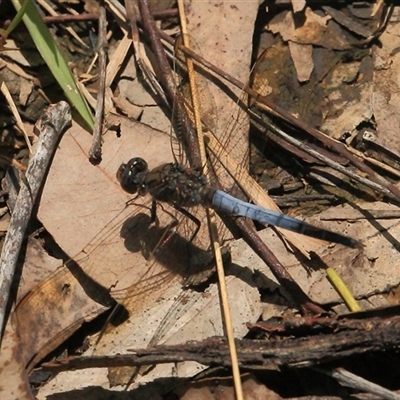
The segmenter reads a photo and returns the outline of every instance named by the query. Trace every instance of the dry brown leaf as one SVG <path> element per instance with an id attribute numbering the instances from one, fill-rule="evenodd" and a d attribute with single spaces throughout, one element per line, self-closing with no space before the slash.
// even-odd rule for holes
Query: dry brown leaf
<path id="1" fill-rule="evenodd" d="M 121 97 L 114 97 L 112 100 L 115 106 L 121 113 L 129 118 L 136 120 L 138 120 L 142 114 L 143 112 L 143 108 L 132 104 L 127 100 Z"/>
<path id="2" fill-rule="evenodd" d="M 0 371 L 0 395 L 2 399 L 23 400 L 33 400 L 34 398 L 28 379 L 27 373 L 25 368 L 26 362 L 20 350 L 20 339 L 9 321 L 7 325 L 2 339 L 1 348 Z"/>
<path id="3" fill-rule="evenodd" d="M 293 12 L 296 13 L 301 11 L 305 8 L 306 4 L 306 0 L 293 0 L 291 1 Z"/>
<path id="4" fill-rule="evenodd" d="M 130 121 L 123 117 L 113 117 L 108 120 L 109 124 L 121 124 L 121 138 L 117 138 L 115 132 L 109 130 L 104 136 L 103 156 L 104 162 L 98 167 L 91 167 L 86 158 L 87 150 L 90 146 L 91 137 L 76 125 L 68 131 L 62 140 L 53 162 L 43 195 L 38 214 L 40 219 L 52 234 L 57 243 L 62 243 L 62 249 L 72 256 L 79 253 L 90 240 L 108 224 L 125 206 L 125 202 L 130 200 L 132 196 L 122 191 L 115 177 L 120 164 L 136 156 L 140 156 L 146 159 L 151 167 L 171 161 L 172 157 L 168 135 L 158 132 L 142 124 Z"/>
<path id="5" fill-rule="evenodd" d="M 293 13 L 290 11 L 284 11 L 273 18 L 266 28 L 268 30 L 275 34 L 279 33 L 284 41 L 290 41 L 301 44 L 316 44 L 320 45 L 325 32 L 327 31 L 327 23 L 330 19 L 329 15 L 323 17 L 315 13 L 308 7 L 305 10 L 305 20 L 304 24 L 300 26 L 296 26 L 293 17 Z"/>
<path id="6" fill-rule="evenodd" d="M 299 82 L 305 82 L 309 80 L 314 67 L 312 56 L 313 47 L 310 45 L 303 45 L 299 44 L 289 41 L 289 46 L 290 54 L 294 64 L 297 74 L 297 78 Z"/>
<path id="7" fill-rule="evenodd" d="M 43 249 L 43 244 L 40 240 L 33 238 L 28 238 L 27 247 L 24 258 L 24 266 L 23 268 L 17 295 L 16 304 L 37 285 L 45 279 L 49 275 L 55 271 L 60 265 L 60 261 L 48 255 L 48 253 Z"/>
<path id="8" fill-rule="evenodd" d="M 192 291 L 182 292 L 179 282 L 174 281 L 168 289 L 163 292 L 163 301 L 147 302 L 149 308 L 133 311 L 128 321 L 122 325 L 106 334 L 96 349 L 96 354 L 113 354 L 124 353 L 132 349 L 143 348 L 150 344 L 182 344 L 192 340 L 201 340 L 208 337 L 222 335 L 223 331 L 217 284 L 213 284 L 203 293 Z M 247 332 L 246 322 L 259 319 L 261 312 L 260 296 L 258 290 L 239 277 L 229 276 L 226 280 L 230 307 L 232 312 L 232 321 L 235 337 L 243 337 Z M 185 362 L 178 365 L 172 364 L 158 365 L 144 376 L 138 376 L 135 380 L 135 386 L 162 377 L 187 377 L 192 376 L 205 368 L 201 365 L 193 362 Z M 132 374 L 132 370 L 126 368 L 118 375 L 119 383 L 128 381 Z M 177 299 L 177 293 L 181 293 Z M 164 318 L 168 314 L 168 319 Z"/>
<path id="9" fill-rule="evenodd" d="M 336 139 L 342 138 L 345 133 L 353 133 L 357 127 L 359 127 L 361 123 L 370 121 L 373 115 L 371 100 L 373 97 L 373 82 L 367 81 L 358 84 L 356 80 L 355 85 L 344 85 L 344 80 L 356 74 L 362 79 L 362 75 L 359 74 L 361 63 L 357 61 L 346 65 L 339 65 L 333 73 L 331 84 L 331 90 L 326 100 L 330 110 L 321 126 L 321 130 Z"/>
<path id="10" fill-rule="evenodd" d="M 400 28 L 399 24 L 390 24 L 385 32 L 381 35 L 380 40 L 383 46 L 375 46 L 376 56 L 374 62 L 373 93 L 371 94 L 373 111 L 376 123 L 376 130 L 377 142 L 383 146 L 388 148 L 395 153 L 400 154 L 400 142 L 399 138 L 400 122 L 400 116 L 399 112 L 400 104 L 400 94 L 399 90 L 400 84 L 398 74 L 400 66 L 400 55 L 396 50 L 400 45 L 400 41 L 399 36 L 400 32 Z"/>
<path id="11" fill-rule="evenodd" d="M 31 345 L 31 338 L 27 344 L 24 340 L 27 336 L 34 339 L 38 337 L 28 330 L 21 333 L 18 328 L 13 314 L 6 327 L 5 334 L 1 344 L 0 379 L 0 386 L 4 391 L 2 398 L 8 398 L 12 395 L 17 399 L 34 399 L 33 395 L 30 390 L 30 386 L 26 370 L 26 366 L 30 358 L 34 356 L 37 347 Z M 22 275 L 19 279 L 20 284 L 18 289 L 17 302 L 22 298 L 42 280 L 59 266 L 59 261 L 54 259 L 47 254 L 38 240 L 29 237 L 25 254 L 25 261 Z M 43 310 L 41 308 L 33 310 L 35 315 L 40 314 Z M 41 327 L 35 327 L 39 332 Z M 28 329 L 26 325 L 22 329 Z"/>
<path id="12" fill-rule="evenodd" d="M 32 82 L 30 82 L 22 78 L 20 78 L 20 86 L 19 103 L 24 106 L 28 105 L 29 96 L 32 94 L 34 86 L 33 86 Z"/>
<path id="13" fill-rule="evenodd" d="M 287 10 L 283 11 L 272 19 L 265 29 L 275 34 L 279 33 L 285 42 L 290 41 L 302 44 L 312 44 L 330 50 L 344 50 L 351 49 L 356 41 L 355 37 L 349 32 L 345 30 L 328 15 L 322 16 L 313 12 L 310 8 L 306 8 L 304 14 L 304 22 L 300 26 L 296 23 L 292 12 Z"/>
<path id="14" fill-rule="evenodd" d="M 313 47 L 312 55 L 313 72 L 308 82 L 300 83 L 289 71 L 293 71 L 291 51 L 292 45 L 288 46 L 281 41 L 277 41 L 274 45 L 266 49 L 258 59 L 254 74 L 255 89 L 259 90 L 260 85 L 268 87 L 269 99 L 312 126 L 317 128 L 337 139 L 341 138 L 344 133 L 351 133 L 363 122 L 369 122 L 372 116 L 372 59 L 366 52 L 363 59 L 343 62 L 341 52 L 333 52 L 323 48 Z M 306 99 L 306 101 L 299 101 L 299 99 Z"/>
<path id="15" fill-rule="evenodd" d="M 85 0 L 84 3 L 84 8 L 86 12 L 91 13 L 98 13 L 99 11 L 99 3 L 95 0 Z M 79 3 L 79 0 L 75 0 L 71 1 L 70 0 L 67 2 L 75 4 Z"/>
<path id="16" fill-rule="evenodd" d="M 178 388 L 173 392 L 182 400 L 232 400 L 236 399 L 234 388 L 230 379 L 213 379 L 211 378 L 196 382 L 192 382 Z M 242 377 L 242 386 L 244 398 L 247 400 L 256 400 L 260 399 L 269 400 L 276 400 L 281 399 L 281 396 L 269 389 L 263 384 L 259 382 L 249 374 L 248 376 Z"/>
<path id="17" fill-rule="evenodd" d="M 125 393 L 121 392 L 117 395 L 104 387 L 108 386 L 107 370 L 103 368 L 86 368 L 88 369 L 73 371 L 63 372 L 57 375 L 49 382 L 40 387 L 36 396 L 36 400 L 47 400 L 53 398 L 64 400 L 75 398 L 89 400 L 107 399 L 107 397 L 114 396 L 119 400 L 130 400 L 129 395 L 130 397 L 129 391 Z"/>
<path id="18" fill-rule="evenodd" d="M 0 214 L 2 214 L 2 216 L 0 218 L 0 232 L 6 232 L 9 226 L 10 220 L 10 214 L 9 214 L 7 209 L 2 209 L 1 211 L 0 209 Z"/>
<path id="19" fill-rule="evenodd" d="M 161 11 L 171 8 L 175 5 L 176 2 L 173 0 L 153 0 L 149 2 L 149 8 L 152 13 L 154 12 Z"/>
<path id="20" fill-rule="evenodd" d="M 40 55 L 35 47 L 28 48 L 24 48 L 23 53 L 20 49 L 20 45 L 12 39 L 7 39 L 7 48 L 11 49 L 6 52 L 7 59 L 11 60 L 24 67 L 34 67 L 43 66 L 44 64 L 43 58 Z M 25 46 L 29 46 L 29 43 L 26 43 Z M 8 60 L 7 64 L 11 64 Z M 31 46 L 35 46 L 32 43 Z"/>

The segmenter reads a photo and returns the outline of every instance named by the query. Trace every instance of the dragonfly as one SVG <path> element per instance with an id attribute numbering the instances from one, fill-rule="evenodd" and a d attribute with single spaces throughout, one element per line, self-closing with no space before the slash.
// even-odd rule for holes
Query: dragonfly
<path id="1" fill-rule="evenodd" d="M 193 240 L 200 229 L 200 220 L 187 210 L 199 206 L 209 207 L 225 215 L 246 217 L 259 222 L 325 241 L 337 243 L 353 248 L 362 247 L 358 241 L 345 235 L 312 225 L 274 210 L 264 208 L 241 200 L 238 196 L 245 196 L 236 183 L 236 174 L 240 174 L 239 169 L 233 171 L 235 176 L 222 164 L 217 154 L 210 152 L 208 160 L 211 165 L 208 170 L 213 172 L 213 176 L 207 177 L 203 175 L 201 167 L 186 167 L 184 143 L 177 129 L 175 137 L 171 132 L 171 147 L 173 154 L 174 162 L 162 164 L 150 170 L 146 161 L 140 157 L 134 157 L 127 162 L 121 164 L 116 174 L 117 179 L 125 192 L 142 197 L 149 194 L 152 199 L 152 211 L 151 222 L 155 220 L 156 203 L 167 203 L 195 223 L 196 227 L 190 237 L 189 242 Z M 241 122 L 248 120 L 245 111 L 237 106 L 236 115 L 231 115 L 224 132 L 218 132 L 218 119 L 216 115 L 216 106 L 207 81 L 201 71 L 195 70 L 195 76 L 198 88 L 202 121 L 207 130 L 216 135 L 227 153 L 236 153 L 237 159 L 247 162 L 248 154 L 238 154 L 236 148 L 247 147 L 246 135 L 241 132 L 246 124 Z M 181 43 L 182 36 L 177 39 L 175 49 L 176 60 L 180 66 L 185 63 L 185 56 L 179 47 Z M 193 111 L 191 107 L 191 99 L 183 94 L 182 99 L 186 101 L 186 109 L 193 120 Z M 197 54 L 202 54 L 193 37 L 187 34 L 189 41 Z M 246 95 L 238 102 L 246 105 Z M 185 75 L 185 68 L 180 67 L 181 71 Z M 216 183 L 214 187 L 207 182 Z"/>
<path id="2" fill-rule="evenodd" d="M 202 205 L 232 216 L 239 216 L 249 218 L 263 224 L 267 224 L 326 241 L 338 243 L 353 248 L 361 247 L 359 242 L 353 238 L 325 229 L 314 226 L 298 219 L 273 210 L 269 210 L 241 200 L 223 191 L 208 185 L 206 177 L 199 168 L 185 168 L 181 163 L 165 163 L 149 171 L 147 161 L 139 157 L 134 157 L 126 163 L 121 164 L 116 174 L 122 188 L 128 193 L 143 196 L 150 194 L 154 202 L 165 202 L 187 215 L 186 208 Z"/>

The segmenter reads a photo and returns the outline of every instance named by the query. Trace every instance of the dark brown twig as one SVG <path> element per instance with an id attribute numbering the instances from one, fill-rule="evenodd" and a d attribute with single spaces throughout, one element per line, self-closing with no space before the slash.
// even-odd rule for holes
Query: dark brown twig
<path id="1" fill-rule="evenodd" d="M 82 13 L 80 14 L 63 14 L 55 16 L 43 16 L 43 21 L 47 24 L 55 24 L 72 23 L 86 21 L 93 21 L 99 18 L 99 13 Z M 161 20 L 173 18 L 178 16 L 178 8 L 172 8 L 161 11 L 156 11 L 151 14 L 155 20 Z M 3 29 L 7 29 L 11 22 L 11 20 L 6 20 L 3 25 Z"/>
<path id="2" fill-rule="evenodd" d="M 234 222 L 243 234 L 243 238 L 256 254 L 264 261 L 278 281 L 285 290 L 284 296 L 290 296 L 303 315 L 314 314 L 320 314 L 326 311 L 311 300 L 282 265 L 273 253 L 259 236 L 254 228 L 244 218 L 240 217 L 235 219 Z"/>
<path id="3" fill-rule="evenodd" d="M 60 24 L 70 22 L 72 23 L 75 22 L 89 21 L 96 20 L 99 18 L 99 14 L 95 13 L 84 13 L 80 14 L 66 14 L 54 16 L 45 16 L 43 17 L 43 21 L 47 24 Z"/>
<path id="4" fill-rule="evenodd" d="M 266 340 L 250 340 L 246 339 L 237 341 L 238 355 L 241 368 L 264 368 L 289 367 L 294 368 L 319 365 L 372 351 L 385 351 L 396 348 L 400 345 L 400 316 L 394 315 L 386 318 L 382 316 L 359 318 L 352 318 L 351 314 L 339 322 L 334 319 L 330 320 L 331 328 L 328 332 L 312 335 L 303 336 L 299 334 L 287 337 L 270 338 Z M 158 346 L 150 349 L 134 350 L 132 355 L 128 355 L 88 357 L 74 357 L 59 362 L 42 365 L 43 370 L 58 372 L 74 369 L 80 369 L 96 367 L 111 367 L 147 365 L 188 361 L 195 361 L 205 365 L 209 365 L 229 367 L 230 363 L 228 348 L 224 339 L 220 338 L 210 338 L 201 342 L 172 346 Z"/>
<path id="5" fill-rule="evenodd" d="M 303 291 L 284 268 L 267 246 L 260 238 L 254 228 L 243 218 L 237 218 L 232 221 L 240 230 L 249 246 L 259 255 L 268 266 L 281 285 L 285 288 L 285 292 L 291 296 L 295 304 L 299 307 L 303 314 L 318 313 L 325 312 L 322 308 L 315 304 L 310 299 Z"/>
<path id="6" fill-rule="evenodd" d="M 66 14 L 55 16 L 46 16 L 42 18 L 46 24 L 59 24 L 72 22 L 71 23 L 77 22 L 97 20 L 99 18 L 99 14 L 95 13 L 84 13 L 80 14 Z M 177 17 L 178 15 L 178 8 L 172 8 L 166 10 L 154 12 L 152 15 L 155 20 L 162 20 Z M 7 21 L 9 24 L 4 26 L 8 26 L 11 21 Z"/>
<path id="7" fill-rule="evenodd" d="M 25 178 L 22 179 L 21 186 L 11 218 L 10 224 L 2 251 L 0 265 L 0 327 L 2 336 L 6 320 L 5 315 L 9 299 L 10 289 L 15 271 L 19 254 L 29 220 L 39 192 L 44 181 L 49 166 L 62 133 L 71 124 L 71 116 L 69 104 L 61 100 L 61 102 L 49 107 L 41 117 L 42 126 L 40 136 L 34 154 L 30 160 Z"/>
<path id="8" fill-rule="evenodd" d="M 99 6 L 99 38 L 98 47 L 99 63 L 98 67 L 99 71 L 98 90 L 96 106 L 95 119 L 92 144 L 89 154 L 89 159 L 92 164 L 97 166 L 101 161 L 101 145 L 104 113 L 105 93 L 106 72 L 107 66 L 107 28 L 106 11 L 104 5 L 104 0 L 101 0 Z"/>
<path id="9" fill-rule="evenodd" d="M 139 4 L 142 20 L 143 29 L 149 39 L 152 49 L 157 61 L 156 68 L 156 74 L 160 81 L 173 112 L 173 119 L 175 123 L 180 129 L 180 133 L 184 139 L 191 166 L 196 167 L 202 167 L 199 147 L 196 133 L 194 129 L 193 124 L 187 113 L 185 106 L 180 94 L 177 90 L 174 78 L 163 47 L 160 39 L 159 32 L 156 27 L 153 19 L 150 14 L 146 0 L 139 0 Z"/>
<path id="10" fill-rule="evenodd" d="M 137 3 L 129 0 L 125 2 L 127 18 L 131 31 L 132 42 L 134 50 L 135 58 L 140 70 L 145 78 L 149 81 L 149 84 L 167 107 L 169 105 L 164 92 L 162 88 L 153 73 L 149 69 L 146 64 L 142 58 L 139 36 L 138 21 L 140 16 L 139 11 L 137 7 Z"/>

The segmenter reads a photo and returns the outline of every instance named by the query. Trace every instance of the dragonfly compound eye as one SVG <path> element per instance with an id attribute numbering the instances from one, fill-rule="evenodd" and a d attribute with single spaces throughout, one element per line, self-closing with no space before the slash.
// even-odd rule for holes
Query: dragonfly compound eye
<path id="1" fill-rule="evenodd" d="M 116 175 L 119 182 L 123 190 L 131 194 L 136 194 L 139 190 L 139 194 L 141 194 L 141 187 L 143 186 L 144 176 L 148 168 L 146 161 L 141 158 L 136 157 L 129 160 L 127 164 L 121 164 L 118 170 Z"/>

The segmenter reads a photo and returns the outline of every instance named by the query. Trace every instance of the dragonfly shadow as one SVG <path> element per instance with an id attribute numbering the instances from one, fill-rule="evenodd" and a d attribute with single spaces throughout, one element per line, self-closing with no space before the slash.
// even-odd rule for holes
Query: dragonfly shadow
<path id="1" fill-rule="evenodd" d="M 173 274 L 178 275 L 182 278 L 184 286 L 188 286 L 197 285 L 203 282 L 212 274 L 214 267 L 213 257 L 211 252 L 199 247 L 182 235 L 179 223 L 173 223 L 166 227 L 152 223 L 150 216 L 144 213 L 139 213 L 126 219 L 121 228 L 120 235 L 124 240 L 124 245 L 127 250 L 133 253 L 140 252 L 150 268 L 156 263 L 160 264 Z"/>

